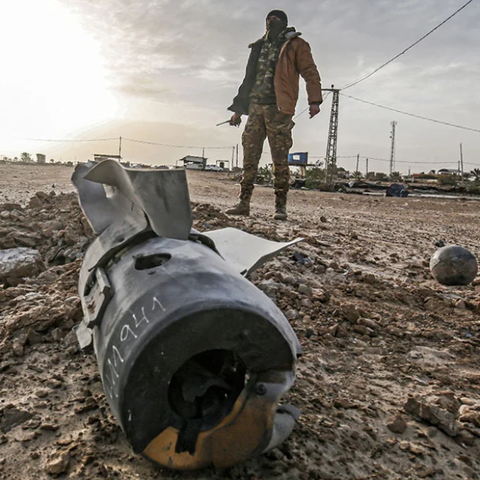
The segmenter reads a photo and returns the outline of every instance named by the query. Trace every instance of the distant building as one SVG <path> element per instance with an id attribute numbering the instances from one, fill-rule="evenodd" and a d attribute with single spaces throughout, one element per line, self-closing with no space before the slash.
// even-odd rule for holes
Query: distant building
<path id="1" fill-rule="evenodd" d="M 37 163 L 40 164 L 46 164 L 46 155 L 39 153 L 36 154 L 37 159 Z"/>
<path id="2" fill-rule="evenodd" d="M 178 162 L 183 163 L 183 167 L 187 169 L 200 170 L 204 170 L 206 165 L 207 159 L 206 157 L 190 156 L 186 156 L 176 162 L 178 167 Z"/>

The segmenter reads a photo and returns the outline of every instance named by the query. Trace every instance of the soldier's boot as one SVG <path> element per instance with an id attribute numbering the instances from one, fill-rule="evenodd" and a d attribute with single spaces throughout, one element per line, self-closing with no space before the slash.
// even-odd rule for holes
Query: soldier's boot
<path id="1" fill-rule="evenodd" d="M 281 195 L 283 196 L 276 196 L 275 201 L 275 210 L 274 219 L 277 220 L 285 220 L 287 219 L 286 200 L 286 196 Z"/>
<path id="2" fill-rule="evenodd" d="M 239 203 L 237 205 L 230 209 L 225 212 L 226 214 L 230 215 L 249 216 L 250 210 L 250 201 L 246 199 L 240 199 Z"/>

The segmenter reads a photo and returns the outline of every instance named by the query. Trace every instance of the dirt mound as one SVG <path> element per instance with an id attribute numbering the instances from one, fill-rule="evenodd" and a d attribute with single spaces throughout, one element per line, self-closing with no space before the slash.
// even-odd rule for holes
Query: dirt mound
<path id="1" fill-rule="evenodd" d="M 36 194 L 25 209 L 16 204 L 0 205 L 0 248 L 28 247 L 39 250 L 46 270 L 16 286 L 0 289 L 0 477 L 9 479 L 32 478 L 132 478 L 331 479 L 477 478 L 480 471 L 480 376 L 478 350 L 480 343 L 480 287 L 443 287 L 432 281 L 428 269 L 429 250 L 421 230 L 412 229 L 402 241 L 390 241 L 383 223 L 358 207 L 349 229 L 330 216 L 299 217 L 295 222 L 274 222 L 261 215 L 237 219 L 223 214 L 220 209 L 207 203 L 193 204 L 194 226 L 200 231 L 231 226 L 274 240 L 285 241 L 302 235 L 307 240 L 283 253 L 256 272 L 251 280 L 278 304 L 298 334 L 304 351 L 289 400 L 301 409 L 302 417 L 292 436 L 280 448 L 228 470 L 180 474 L 159 469 L 132 453 L 106 403 L 94 356 L 80 353 L 72 328 L 82 317 L 76 288 L 81 257 L 92 238 L 91 229 L 82 214 L 75 195 Z M 407 241 L 413 243 L 407 255 L 404 248 Z"/>

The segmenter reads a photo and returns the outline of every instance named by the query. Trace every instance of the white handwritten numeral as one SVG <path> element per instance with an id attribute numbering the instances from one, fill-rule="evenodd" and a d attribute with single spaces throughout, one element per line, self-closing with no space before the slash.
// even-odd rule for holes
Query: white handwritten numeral
<path id="1" fill-rule="evenodd" d="M 127 339 L 130 333 L 136 339 L 139 337 L 136 335 L 128 324 L 127 324 L 123 326 L 120 335 L 120 340 L 123 342 Z"/>
<path id="2" fill-rule="evenodd" d="M 135 322 L 135 328 L 138 328 L 141 323 L 143 322 L 150 323 L 145 313 L 145 307 L 142 307 L 141 309 L 143 317 L 139 320 L 138 320 L 135 314 L 132 314 L 133 318 Z"/>
<path id="3" fill-rule="evenodd" d="M 161 312 L 165 312 L 166 310 L 163 306 L 161 302 L 155 297 L 153 299 L 153 303 L 152 310 L 153 312 L 156 308 L 156 306 L 161 307 L 159 308 L 163 311 Z"/>

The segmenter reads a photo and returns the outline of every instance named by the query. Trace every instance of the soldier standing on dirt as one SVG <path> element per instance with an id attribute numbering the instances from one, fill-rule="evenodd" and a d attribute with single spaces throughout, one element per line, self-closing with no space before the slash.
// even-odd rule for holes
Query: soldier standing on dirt
<path id="1" fill-rule="evenodd" d="M 312 56 L 309 44 L 298 36 L 302 35 L 292 27 L 288 27 L 287 15 L 282 10 L 273 10 L 266 17 L 266 34 L 250 46 L 251 51 L 246 70 L 246 74 L 232 105 L 227 109 L 234 112 L 230 120 L 231 125 L 240 126 L 242 114 L 249 115 L 242 138 L 244 155 L 241 185 L 240 202 L 225 213 L 233 215 L 249 215 L 251 197 L 265 138 L 268 136 L 274 168 L 275 208 L 274 219 L 283 220 L 287 218 L 286 206 L 289 181 L 288 153 L 293 143 L 291 133 L 294 123 L 292 119 L 294 114 L 299 92 L 299 74 L 305 79 L 311 118 L 319 113 L 322 100 L 320 77 Z"/>

